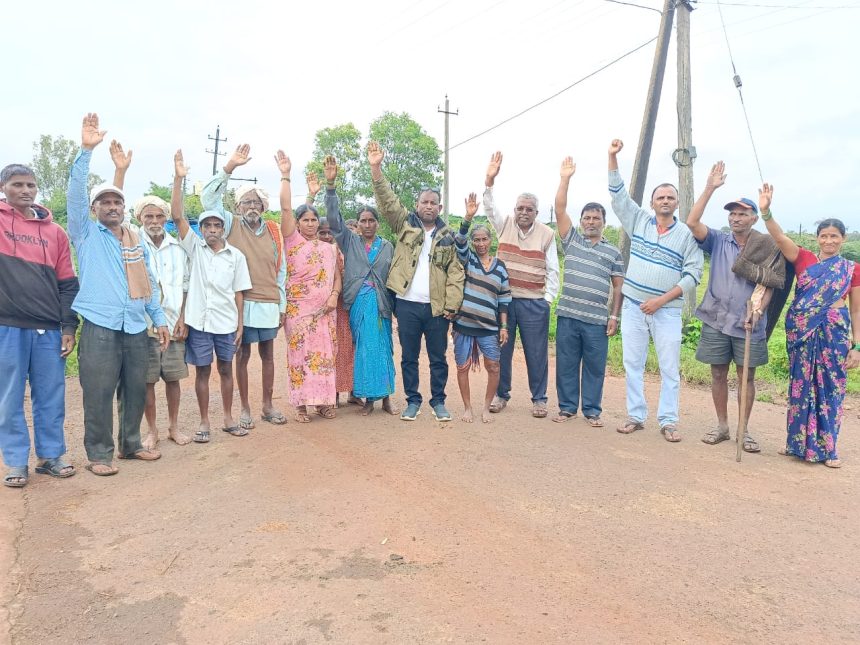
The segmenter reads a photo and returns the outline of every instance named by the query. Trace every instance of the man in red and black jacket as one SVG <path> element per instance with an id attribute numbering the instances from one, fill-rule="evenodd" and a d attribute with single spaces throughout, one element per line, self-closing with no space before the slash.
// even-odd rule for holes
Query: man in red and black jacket
<path id="1" fill-rule="evenodd" d="M 10 487 L 22 487 L 27 484 L 30 440 L 24 413 L 25 382 L 30 381 L 37 466 L 36 472 L 57 477 L 69 477 L 75 473 L 74 467 L 62 460 L 66 450 L 64 435 L 65 358 L 74 350 L 78 318 L 71 306 L 80 286 L 72 266 L 69 241 L 64 229 L 52 221 L 52 214 L 48 209 L 36 203 L 37 181 L 32 168 L 14 163 L 0 170 L 0 191 L 6 195 L 0 202 L 0 376 L 0 448 L 8 470 L 2 483 Z"/>

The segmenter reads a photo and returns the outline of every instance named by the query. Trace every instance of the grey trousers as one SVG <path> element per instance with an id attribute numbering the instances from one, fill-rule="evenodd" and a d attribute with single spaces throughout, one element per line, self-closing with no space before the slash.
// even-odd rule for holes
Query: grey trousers
<path id="1" fill-rule="evenodd" d="M 129 455 L 141 450 L 140 426 L 144 411 L 146 395 L 146 373 L 148 362 L 149 341 L 145 331 L 135 334 L 104 328 L 84 319 L 78 348 L 79 366 L 79 377 L 82 389 L 84 410 L 84 445 L 90 462 L 110 463 L 114 455 L 113 424 L 113 401 L 115 394 L 118 401 L 119 433 L 118 438 L 120 454 Z"/>

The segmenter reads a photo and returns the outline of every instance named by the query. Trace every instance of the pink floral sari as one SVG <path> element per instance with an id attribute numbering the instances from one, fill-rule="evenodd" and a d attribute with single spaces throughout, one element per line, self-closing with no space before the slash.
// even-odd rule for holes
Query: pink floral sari
<path id="1" fill-rule="evenodd" d="M 295 407 L 308 405 L 321 406 L 335 404 L 335 357 L 337 353 L 336 312 L 322 313 L 326 302 L 333 289 L 337 262 L 337 246 L 316 240 L 308 240 L 296 231 L 284 241 L 288 275 L 286 287 L 287 298 L 285 328 L 288 344 L 290 404 Z"/>

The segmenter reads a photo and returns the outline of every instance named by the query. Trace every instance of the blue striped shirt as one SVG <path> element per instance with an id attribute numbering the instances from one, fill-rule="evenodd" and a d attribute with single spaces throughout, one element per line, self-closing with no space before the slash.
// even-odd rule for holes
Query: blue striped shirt
<path id="1" fill-rule="evenodd" d="M 663 233 L 658 233 L 656 218 L 633 201 L 629 195 L 618 171 L 613 169 L 609 174 L 609 188 L 613 210 L 631 241 L 630 258 L 622 291 L 625 296 L 637 304 L 662 295 L 677 286 L 684 290 L 695 288 L 701 279 L 704 265 L 704 256 L 688 227 L 677 221 Z M 679 308 L 683 305 L 683 295 L 663 306 Z"/>
<path id="2" fill-rule="evenodd" d="M 612 278 L 616 276 L 624 277 L 623 259 L 619 249 L 602 239 L 593 244 L 576 230 L 575 226 L 571 225 L 569 232 L 561 241 L 565 253 L 564 272 L 561 295 L 557 304 L 557 315 L 571 318 L 587 323 L 605 326 L 608 321 L 608 308 Z"/>
<path id="3" fill-rule="evenodd" d="M 456 332 L 470 336 L 491 336 L 499 333 L 498 315 L 506 310 L 511 301 L 511 294 L 507 270 L 503 261 L 494 257 L 489 269 L 485 270 L 479 257 L 469 247 L 469 241 L 466 235 L 470 223 L 464 221 L 459 232 L 455 237 L 455 245 L 458 257 L 465 269 L 464 295 L 463 302 L 453 325 Z"/>
<path id="4" fill-rule="evenodd" d="M 147 266 L 147 272 L 152 288 L 152 295 L 148 301 L 130 298 L 127 278 L 120 243 L 113 233 L 99 222 L 89 219 L 90 207 L 87 191 L 87 182 L 92 151 L 81 149 L 76 157 L 71 169 L 67 196 L 68 232 L 78 257 L 80 290 L 72 305 L 73 310 L 92 323 L 106 328 L 131 334 L 139 333 L 147 329 L 146 314 L 150 317 L 156 327 L 166 326 L 166 319 L 160 304 L 160 292 L 150 269 L 150 254 L 145 244 L 141 245 Z"/>

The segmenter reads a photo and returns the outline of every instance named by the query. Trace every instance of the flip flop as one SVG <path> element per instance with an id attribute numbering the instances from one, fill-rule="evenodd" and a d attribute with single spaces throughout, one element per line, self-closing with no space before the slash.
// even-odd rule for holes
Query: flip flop
<path id="1" fill-rule="evenodd" d="M 644 430 L 645 426 L 643 422 L 637 421 L 632 419 L 628 419 L 623 426 L 616 428 L 616 432 L 623 434 L 631 434 L 637 431 Z"/>
<path id="2" fill-rule="evenodd" d="M 249 430 L 255 428 L 255 424 L 250 414 L 246 414 L 242 413 L 239 418 L 239 426 L 244 429 Z M 266 416 L 262 416 L 262 420 L 267 420 Z"/>
<path id="3" fill-rule="evenodd" d="M 558 415 L 552 418 L 552 421 L 558 423 L 563 423 L 569 420 L 577 418 L 577 414 L 564 411 L 559 411 Z"/>
<path id="4" fill-rule="evenodd" d="M 599 428 L 604 426 L 603 422 L 599 415 L 586 415 L 585 418 L 591 427 Z"/>
<path id="5" fill-rule="evenodd" d="M 240 437 L 247 436 L 249 433 L 248 429 L 243 427 L 238 426 L 222 427 L 222 431 L 226 432 L 236 437 Z"/>
<path id="6" fill-rule="evenodd" d="M 98 476 L 110 476 L 114 475 L 118 473 L 118 469 L 112 465 L 99 462 L 91 462 L 85 466 L 86 470 L 87 470 Z M 97 471 L 96 469 L 101 467 L 108 470 Z"/>
<path id="7" fill-rule="evenodd" d="M 676 426 L 672 424 L 668 424 L 661 427 L 660 430 L 666 441 L 674 443 L 682 440 L 678 433 Z"/>
<path id="8" fill-rule="evenodd" d="M 264 414 L 260 416 L 262 420 L 275 425 L 282 425 L 287 423 L 287 418 L 281 412 L 277 411 L 271 414 Z M 241 418 L 240 421 L 241 424 Z"/>
<path id="9" fill-rule="evenodd" d="M 154 450 L 142 449 L 128 455 L 117 454 L 118 459 L 133 460 L 154 461 L 160 459 L 161 455 L 160 451 Z"/>
<path id="10" fill-rule="evenodd" d="M 192 440 L 197 443 L 208 443 L 210 440 L 210 430 L 199 430 L 195 432 Z"/>

